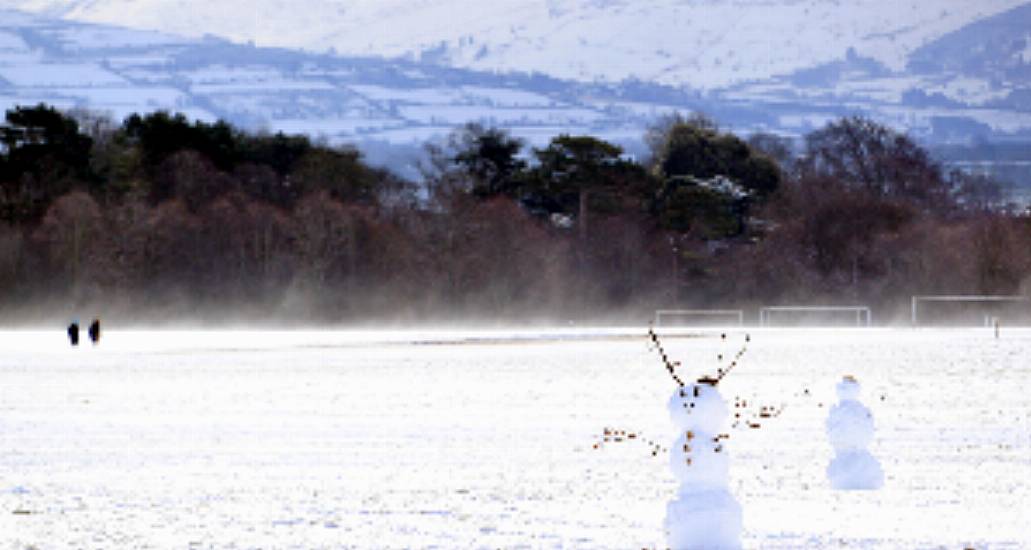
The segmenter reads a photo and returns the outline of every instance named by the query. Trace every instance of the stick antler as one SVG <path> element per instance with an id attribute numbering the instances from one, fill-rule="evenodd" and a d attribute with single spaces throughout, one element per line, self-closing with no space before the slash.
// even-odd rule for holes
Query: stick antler
<path id="1" fill-rule="evenodd" d="M 738 365 L 738 362 L 747 350 L 748 344 L 750 341 L 750 336 L 745 334 L 745 342 L 740 350 L 736 354 L 734 358 L 726 369 L 718 368 L 716 377 L 705 375 L 697 380 L 697 383 L 715 386 L 732 370 Z M 666 368 L 673 380 L 681 387 L 685 387 L 685 383 L 676 373 L 675 368 L 679 364 L 670 360 L 657 335 L 652 326 L 649 326 L 648 333 L 649 337 L 657 350 Z M 724 333 L 721 338 L 727 338 Z"/>
<path id="2" fill-rule="evenodd" d="M 649 326 L 648 333 L 649 336 L 660 356 L 668 372 L 675 382 L 682 388 L 686 385 L 681 378 L 675 373 L 675 364 L 670 361 L 656 334 L 651 326 Z"/>
<path id="3" fill-rule="evenodd" d="M 750 336 L 746 334 L 745 338 L 745 342 L 737 353 L 734 358 L 726 369 L 718 369 L 717 377 L 716 377 L 714 385 L 718 384 L 731 370 L 737 366 L 739 360 L 747 350 L 748 344 L 750 341 Z"/>

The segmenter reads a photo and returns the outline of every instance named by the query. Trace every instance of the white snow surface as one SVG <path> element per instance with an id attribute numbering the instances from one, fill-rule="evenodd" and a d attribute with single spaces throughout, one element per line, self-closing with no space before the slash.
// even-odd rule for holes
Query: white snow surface
<path id="1" fill-rule="evenodd" d="M 974 21 L 1023 4 L 1027 0 L 981 0 L 975 3 L 952 0 L 694 0 L 489 0 L 306 0 L 302 5 L 286 0 L 215 0 L 201 3 L 182 0 L 6 0 L 2 6 L 85 22 L 105 23 L 198 37 L 207 34 L 242 42 L 353 55 L 403 57 L 431 60 L 451 66 L 481 70 L 537 72 L 568 79 L 618 81 L 629 78 L 709 89 L 765 78 L 844 58 L 850 48 L 895 70 L 905 67 L 907 56 L 918 47 Z"/>
<path id="2" fill-rule="evenodd" d="M 7 32 L 0 32 L 0 52 L 22 52 L 30 50 L 27 45 L 21 37 L 15 34 Z"/>
<path id="3" fill-rule="evenodd" d="M 592 449 L 604 426 L 627 427 L 664 443 L 676 433 L 665 408 L 673 384 L 641 329 L 399 332 L 269 331 L 126 331 L 110 321 L 99 346 L 68 347 L 62 330 L 0 332 L 0 537 L 3 548 L 159 548 L 514 547 L 627 548 L 666 547 L 662 524 L 678 486 L 663 456 L 653 457 L 647 446 L 628 442 Z M 757 428 L 730 432 L 729 490 L 743 509 L 742 545 L 746 548 L 1031 548 L 1026 519 L 1031 490 L 1030 330 L 1004 330 L 998 340 L 987 330 L 865 330 L 753 330 L 749 351 L 719 386 L 725 397 L 785 406 L 783 413 Z M 827 486 L 825 467 L 833 456 L 823 431 L 828 408 L 835 402 L 834 384 L 846 371 L 863 382 L 865 400 L 876 411 L 879 429 L 870 449 L 882 461 L 885 483 L 880 491 L 835 491 Z M 717 353 L 729 353 L 715 332 L 662 332 L 664 347 L 694 377 L 713 371 Z"/>
<path id="4" fill-rule="evenodd" d="M 125 80 L 97 65 L 52 63 L 54 64 L 41 64 L 0 66 L 0 76 L 19 86 L 57 87 L 62 86 L 74 87 L 81 86 L 123 86 L 127 84 Z"/>

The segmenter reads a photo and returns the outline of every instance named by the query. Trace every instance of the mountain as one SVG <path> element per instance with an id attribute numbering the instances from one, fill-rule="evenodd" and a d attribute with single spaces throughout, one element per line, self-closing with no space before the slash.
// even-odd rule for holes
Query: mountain
<path id="1" fill-rule="evenodd" d="M 117 122 L 131 113 L 164 110 L 182 112 L 192 119 L 211 121 L 221 118 L 251 131 L 303 133 L 334 143 L 355 143 L 377 160 L 411 176 L 412 166 L 398 165 L 398 151 L 407 153 L 471 120 L 503 127 L 539 146 L 559 133 L 588 133 L 620 143 L 639 144 L 643 129 L 664 112 L 702 109 L 689 92 L 644 85 L 648 100 L 632 101 L 624 88 L 562 81 L 539 75 L 504 75 L 447 68 L 409 61 L 323 55 L 234 44 L 218 38 L 183 38 L 168 34 L 72 22 L 19 12 L 0 11 L 0 110 L 42 102 L 66 109 L 81 109 L 108 115 Z"/>
<path id="2" fill-rule="evenodd" d="M 669 80 L 640 78 L 653 63 L 657 45 L 676 42 L 660 36 L 631 51 L 618 33 L 610 34 L 612 56 L 595 53 L 581 63 L 607 62 L 615 69 L 605 78 L 557 78 L 570 54 L 564 49 L 548 50 L 556 37 L 535 29 L 540 56 L 523 60 L 533 70 L 477 70 L 455 66 L 456 53 L 485 38 L 476 36 L 427 50 L 412 49 L 454 29 L 497 28 L 506 19 L 521 33 L 531 33 L 530 22 L 545 17 L 565 22 L 571 37 L 583 32 L 588 21 L 630 29 L 649 10 L 621 0 L 522 2 L 506 0 L 467 6 L 472 26 L 445 5 L 464 6 L 463 1 L 415 0 L 394 27 L 375 26 L 376 16 L 386 17 L 395 0 L 341 3 L 318 1 L 305 4 L 310 32 L 284 33 L 281 42 L 326 36 L 366 54 L 378 50 L 380 44 L 400 44 L 393 57 L 260 46 L 202 34 L 226 22 L 232 32 L 295 25 L 301 16 L 276 11 L 281 17 L 204 17 L 233 5 L 213 2 L 188 7 L 182 2 L 139 0 L 133 2 L 16 0 L 5 2 L 34 12 L 0 10 L 0 109 L 39 102 L 106 113 L 116 121 L 130 113 L 165 109 L 203 120 L 224 119 L 249 130 L 305 133 L 335 143 L 355 143 L 375 160 L 412 176 L 411 158 L 420 145 L 472 120 L 504 128 L 538 146 L 561 133 L 588 133 L 641 152 L 643 131 L 659 117 L 672 112 L 703 111 L 731 131 L 746 134 L 757 130 L 798 137 L 840 116 L 862 114 L 909 132 L 929 146 L 976 143 L 978 147 L 951 149 L 950 160 L 960 167 L 983 159 L 954 151 L 986 151 L 985 142 L 1031 142 L 1031 53 L 1027 29 L 1031 27 L 1031 5 L 991 0 L 972 7 L 950 2 L 934 9 L 883 8 L 887 14 L 907 14 L 875 34 L 861 34 L 871 23 L 845 24 L 841 15 L 824 30 L 819 18 L 834 6 L 857 17 L 869 16 L 873 0 L 844 3 L 800 0 L 705 2 L 655 1 L 647 6 L 667 6 L 671 15 L 687 9 L 722 22 L 731 7 L 767 11 L 772 27 L 802 33 L 782 40 L 800 45 L 805 32 L 829 41 L 827 48 L 814 44 L 784 67 L 740 62 L 741 73 L 695 71 L 687 84 L 675 76 L 691 58 L 668 53 Z M 716 52 L 775 39 L 746 19 L 732 31 L 724 30 L 707 54 L 694 57 L 712 63 Z M 167 17 L 170 31 L 193 21 L 192 36 L 71 20 L 119 13 L 119 5 L 126 20 Z M 384 33 L 318 34 L 337 25 L 328 14 L 343 5 L 352 18 Z M 420 18 L 456 17 L 450 24 L 421 35 L 401 24 Z M 808 10 L 807 31 L 774 16 Z M 684 30 L 679 51 L 699 48 L 699 39 Z M 762 55 L 755 48 L 737 53 L 742 60 Z M 288 4 L 256 0 L 259 9 Z M 624 14 L 624 18 L 602 18 L 603 13 Z M 857 39 L 832 39 L 834 32 Z M 489 47 L 482 60 L 495 59 Z"/>
<path id="3" fill-rule="evenodd" d="M 1026 112 L 1031 111 L 1031 3 L 1014 9 L 998 16 L 981 20 L 947 35 L 914 51 L 909 58 L 908 72 L 923 74 L 953 75 L 958 82 L 976 81 L 980 87 L 990 91 L 983 103 L 1005 109 L 1012 109 Z"/>
<path id="4" fill-rule="evenodd" d="M 951 32 L 1023 4 L 1027 0 L 980 0 L 974 3 L 951 0 L 633 0 L 311 0 L 211 0 L 203 3 L 183 0 L 7 0 L 5 6 L 71 21 L 99 23 L 199 37 L 207 34 L 242 43 L 351 56 L 402 58 L 479 71 L 540 73 L 564 80 L 619 82 L 627 79 L 699 90 L 713 90 L 784 75 L 842 59 L 850 50 L 894 70 L 904 70 L 913 51 Z"/>

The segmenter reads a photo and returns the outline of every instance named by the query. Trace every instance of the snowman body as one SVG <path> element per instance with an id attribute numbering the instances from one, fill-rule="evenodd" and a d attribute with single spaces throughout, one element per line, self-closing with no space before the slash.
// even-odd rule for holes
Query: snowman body
<path id="1" fill-rule="evenodd" d="M 714 385 L 698 383 L 677 389 L 669 401 L 670 415 L 680 434 L 670 451 L 671 469 L 680 483 L 676 497 L 668 503 L 664 527 L 670 549 L 703 548 L 707 549 L 740 548 L 740 537 L 742 526 L 742 509 L 728 489 L 729 457 L 722 437 L 717 433 L 729 414 L 727 405 Z"/>
<path id="2" fill-rule="evenodd" d="M 827 468 L 827 476 L 832 488 L 839 490 L 878 490 L 883 484 L 883 473 L 879 461 L 866 449 L 874 435 L 874 422 L 870 410 L 858 401 L 860 386 L 853 377 L 845 377 L 837 386 L 839 401 L 831 410 L 826 422 L 826 429 L 829 440 L 836 454 Z"/>

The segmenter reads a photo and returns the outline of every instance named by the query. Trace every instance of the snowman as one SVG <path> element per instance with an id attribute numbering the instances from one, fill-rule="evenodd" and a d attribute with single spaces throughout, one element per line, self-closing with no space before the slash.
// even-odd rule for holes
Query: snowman
<path id="1" fill-rule="evenodd" d="M 853 376 L 845 376 L 836 388 L 839 401 L 831 410 L 826 421 L 826 431 L 831 444 L 835 451 L 835 455 L 827 468 L 827 475 L 832 488 L 838 490 L 878 490 L 883 484 L 883 474 L 879 461 L 866 450 L 874 434 L 874 422 L 870 410 L 859 402 L 860 385 Z"/>
<path id="2" fill-rule="evenodd" d="M 703 376 L 692 384 L 685 384 L 676 372 L 679 363 L 671 361 L 654 331 L 650 329 L 649 336 L 670 375 L 678 385 L 668 403 L 670 417 L 680 434 L 670 450 L 670 466 L 680 484 L 675 497 L 667 505 L 664 528 L 669 546 L 674 549 L 735 549 L 741 547 L 742 509 L 728 489 L 729 458 L 724 441 L 728 436 L 718 432 L 729 416 L 729 408 L 717 388 L 719 383 L 736 365 L 746 348 L 740 350 L 726 369 L 719 368 L 715 377 Z M 745 343 L 751 339 L 746 334 Z"/>
<path id="3" fill-rule="evenodd" d="M 728 456 L 724 441 L 727 435 L 717 435 L 728 416 L 728 407 L 717 388 L 718 379 L 702 378 L 695 383 L 677 388 L 668 403 L 671 418 L 681 434 L 670 451 L 670 462 L 673 473 L 680 483 L 676 497 L 668 503 L 664 526 L 669 546 L 674 549 L 689 548 L 740 548 L 740 536 L 742 528 L 742 509 L 728 489 Z"/>

